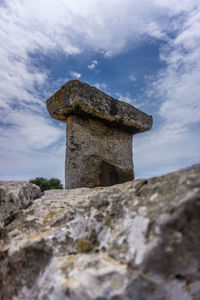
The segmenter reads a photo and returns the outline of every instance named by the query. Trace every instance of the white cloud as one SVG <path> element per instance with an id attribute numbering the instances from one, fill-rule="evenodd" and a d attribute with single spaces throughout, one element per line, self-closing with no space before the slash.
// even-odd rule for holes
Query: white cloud
<path id="1" fill-rule="evenodd" d="M 88 68 L 91 70 L 95 69 L 98 63 L 98 61 L 97 60 L 93 60 L 89 66 L 88 64 Z"/>
<path id="2" fill-rule="evenodd" d="M 82 75 L 82 74 L 74 71 L 70 71 L 71 76 L 74 78 L 79 79 Z"/>
<path id="3" fill-rule="evenodd" d="M 192 129 L 188 128 L 184 128 L 178 124 L 168 124 L 159 128 L 155 128 L 151 131 L 134 136 L 133 143 L 134 147 L 133 148 L 136 176 L 139 177 L 146 176 L 148 177 L 165 174 L 165 173 L 177 170 L 180 168 L 186 167 L 195 163 L 199 163 L 199 156 L 200 140 L 198 139 L 199 133 L 199 129 L 195 128 Z"/>
<path id="4" fill-rule="evenodd" d="M 0 157 L 1 165 L 0 180 L 11 180 L 14 178 L 18 180 L 22 179 L 27 180 L 34 176 L 46 176 L 50 177 L 57 176 L 62 177 L 61 168 L 63 166 L 64 168 L 64 161 L 65 130 L 64 126 L 54 126 L 51 121 L 51 120 L 32 112 L 28 110 L 12 110 L 4 114 L 1 110 L 0 117 L 4 125 L 0 127 Z M 61 161 L 63 160 L 62 166 L 58 165 L 58 160 Z M 52 174 L 52 168 L 55 170 Z M 60 150 L 60 149 L 62 149 L 62 154 Z"/>
<path id="5" fill-rule="evenodd" d="M 141 108 L 144 104 L 144 102 L 140 103 L 142 102 L 140 102 L 135 98 L 131 97 L 129 93 L 125 93 L 127 94 L 125 96 L 120 93 L 116 93 L 116 96 L 118 100 L 128 103 L 138 108 Z"/>
<path id="6" fill-rule="evenodd" d="M 200 32 L 196 30 L 200 27 L 200 11 L 191 17 L 184 25 L 183 29 L 177 37 L 171 43 L 170 47 L 162 52 L 162 59 L 164 59 L 168 66 L 166 71 L 161 73 L 155 85 L 157 85 L 156 91 L 164 100 L 160 108 L 160 115 L 165 118 L 169 122 L 179 122 L 182 126 L 200 121 L 200 90 L 199 92 L 200 80 L 199 72 L 200 68 Z"/>
<path id="7" fill-rule="evenodd" d="M 4 126 L 0 130 L 0 142 L 1 156 L 4 152 L 5 156 L 9 150 L 14 153 L 18 149 L 24 153 L 30 149 L 35 150 L 39 150 L 45 148 L 49 146 L 57 140 L 64 136 L 62 128 L 53 125 L 50 119 L 45 118 L 45 117 L 31 111 L 23 109 L 25 110 L 12 110 L 4 114 L 1 110 L 1 121 Z M 5 130 L 5 125 L 8 125 Z"/>
<path id="8" fill-rule="evenodd" d="M 167 67 L 157 75 L 157 79 L 152 82 L 147 93 L 155 99 L 155 103 L 162 98 L 162 103 L 158 106 L 158 112 L 161 119 L 161 123 L 160 128 L 156 128 L 151 132 L 146 135 L 146 139 L 137 135 L 135 139 L 135 147 L 136 145 L 135 156 L 136 160 L 140 166 L 138 173 L 145 168 L 154 170 L 154 174 L 162 174 L 168 171 L 171 171 L 187 165 L 199 162 L 200 156 L 199 150 L 200 148 L 200 89 L 200 78 L 199 74 L 200 66 L 200 12 L 197 8 L 188 15 L 186 15 L 175 37 L 169 40 L 166 46 L 160 50 L 161 59 L 166 63 Z M 153 175 L 150 171 L 149 175 Z"/>
<path id="9" fill-rule="evenodd" d="M 104 90 L 106 91 L 107 89 L 107 84 L 103 83 L 95 83 L 94 85 L 97 89 Z"/>
<path id="10" fill-rule="evenodd" d="M 132 72 L 129 76 L 129 80 L 132 81 L 136 81 L 136 77 Z"/>
<path id="11" fill-rule="evenodd" d="M 63 139 L 63 143 L 56 144 L 55 146 L 50 149 L 46 149 L 46 151 L 37 151 L 37 152 L 30 150 L 27 152 L 19 151 L 15 152 L 19 144 L 16 144 L 13 150 L 8 152 L 6 156 L 1 156 L 1 165 L 0 180 L 29 180 L 39 176 L 50 178 L 54 177 L 59 178 L 64 182 L 64 164 L 65 156 L 64 158 L 65 148 L 65 143 Z"/>
<path id="12" fill-rule="evenodd" d="M 134 41 L 134 45 L 145 37 L 166 38 L 167 34 L 172 30 L 176 29 L 176 23 L 170 18 L 178 14 L 191 12 L 195 5 L 195 1 L 181 1 L 181 5 L 178 1 L 166 1 L 144 0 L 143 2 L 136 0 L 115 1 L 97 0 L 91 2 L 90 0 L 52 1 L 42 0 L 38 1 L 14 0 L 6 0 L 4 5 L 0 5 L 1 14 L 0 25 L 1 29 L 0 34 L 1 43 L 0 54 L 1 59 L 0 66 L 0 84 L 1 96 L 0 105 L 4 107 L 9 105 L 15 98 L 22 103 L 27 102 L 38 102 L 38 104 L 43 102 L 41 98 L 38 94 L 38 88 L 42 89 L 45 81 L 48 77 L 48 72 L 33 65 L 30 55 L 38 51 L 49 55 L 57 51 L 61 51 L 68 55 L 72 54 L 76 55 L 82 52 L 92 50 L 103 53 L 106 55 L 115 55 L 123 51 L 128 47 L 130 42 Z M 97 64 L 95 60 L 90 64 L 91 68 Z M 74 78 L 80 78 L 77 71 Z"/>

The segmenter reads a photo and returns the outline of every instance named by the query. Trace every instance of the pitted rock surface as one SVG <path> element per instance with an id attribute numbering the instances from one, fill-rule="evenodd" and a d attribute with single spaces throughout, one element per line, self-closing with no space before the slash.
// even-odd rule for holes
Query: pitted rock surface
<path id="1" fill-rule="evenodd" d="M 104 188 L 85 188 L 70 190 L 49 190 L 40 199 L 36 199 L 31 206 L 21 211 L 12 222 L 3 228 L 0 253 L 1 260 L 0 267 L 0 299 L 13 299 L 17 300 L 26 299 L 53 299 L 62 300 L 66 299 L 79 300 L 85 299 L 152 300 L 200 300 L 200 165 L 196 165 L 164 176 L 147 179 L 138 179 L 126 183 Z"/>
<path id="2" fill-rule="evenodd" d="M 68 189 L 84 187 L 88 187 L 90 188 L 104 186 L 110 186 L 116 184 L 123 183 L 132 180 L 134 176 L 132 156 L 132 134 L 119 128 L 109 127 L 102 122 L 84 118 L 76 115 L 68 117 L 67 122 L 67 126 L 66 135 L 67 139 L 66 148 L 66 158 L 65 177 L 66 181 L 65 186 Z"/>
<path id="3" fill-rule="evenodd" d="M 64 85 L 51 97 L 47 101 L 47 108 L 50 115 L 54 118 L 61 121 L 65 121 L 70 115 L 77 114 L 94 118 L 100 119 L 110 125 L 124 129 L 134 134 L 145 131 L 151 129 L 152 125 L 152 116 L 150 116 L 138 109 L 127 103 L 118 100 L 104 93 L 96 88 L 77 80 L 73 80 L 68 82 Z"/>
<path id="4" fill-rule="evenodd" d="M 39 187 L 33 184 L 27 182 L 21 181 L 0 181 L 0 229 L 5 225 L 12 221 L 14 217 L 22 208 L 26 208 L 32 204 L 34 199 L 41 197 L 41 192 Z"/>

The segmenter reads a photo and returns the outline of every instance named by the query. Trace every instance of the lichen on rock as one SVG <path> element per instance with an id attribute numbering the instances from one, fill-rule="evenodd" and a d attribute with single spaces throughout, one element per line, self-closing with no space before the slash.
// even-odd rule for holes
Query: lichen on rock
<path id="1" fill-rule="evenodd" d="M 46 191 L 42 197 L 34 200 L 29 207 L 21 207 L 21 212 L 15 216 L 11 223 L 5 223 L 2 229 L 2 238 L 0 242 L 0 299 L 13 299 L 17 300 L 28 299 L 55 299 L 59 300 L 68 299 L 76 300 L 83 299 L 103 299 L 136 300 L 140 299 L 161 300 L 200 300 L 200 294 L 200 199 L 200 164 L 156 178 L 134 180 L 126 183 L 104 188 L 83 188 L 71 190 L 54 190 Z"/>

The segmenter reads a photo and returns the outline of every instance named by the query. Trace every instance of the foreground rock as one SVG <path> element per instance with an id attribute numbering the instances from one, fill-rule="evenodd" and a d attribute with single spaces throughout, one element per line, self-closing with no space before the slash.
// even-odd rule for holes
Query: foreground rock
<path id="1" fill-rule="evenodd" d="M 181 300 L 200 299 L 200 165 L 197 165 L 163 176 L 146 180 L 142 179 L 110 187 L 89 189 L 85 188 L 70 190 L 54 190 L 48 191 L 39 199 L 35 200 L 32 206 L 21 211 L 11 223 L 4 227 L 1 245 L 0 282 L 1 299 L 54 299 L 58 300 L 67 299 L 78 300 L 82 299 L 143 300 Z"/>
<path id="2" fill-rule="evenodd" d="M 8 224 L 13 220 L 15 216 L 22 208 L 26 208 L 32 204 L 34 199 L 41 197 L 41 192 L 39 187 L 33 184 L 27 182 L 19 181 L 10 181 L 6 182 L 4 181 L 0 181 L 0 229 L 4 226 Z"/>

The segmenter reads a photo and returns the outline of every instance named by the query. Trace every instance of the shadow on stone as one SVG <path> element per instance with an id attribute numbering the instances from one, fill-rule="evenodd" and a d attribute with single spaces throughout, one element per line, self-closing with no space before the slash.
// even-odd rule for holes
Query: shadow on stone
<path id="1" fill-rule="evenodd" d="M 102 161 L 101 165 L 100 184 L 102 186 L 107 187 L 105 186 L 110 186 L 116 184 L 127 182 L 127 181 L 132 180 L 133 176 L 133 172 L 130 171 L 132 170 L 123 170 L 120 168 L 105 161 Z"/>

